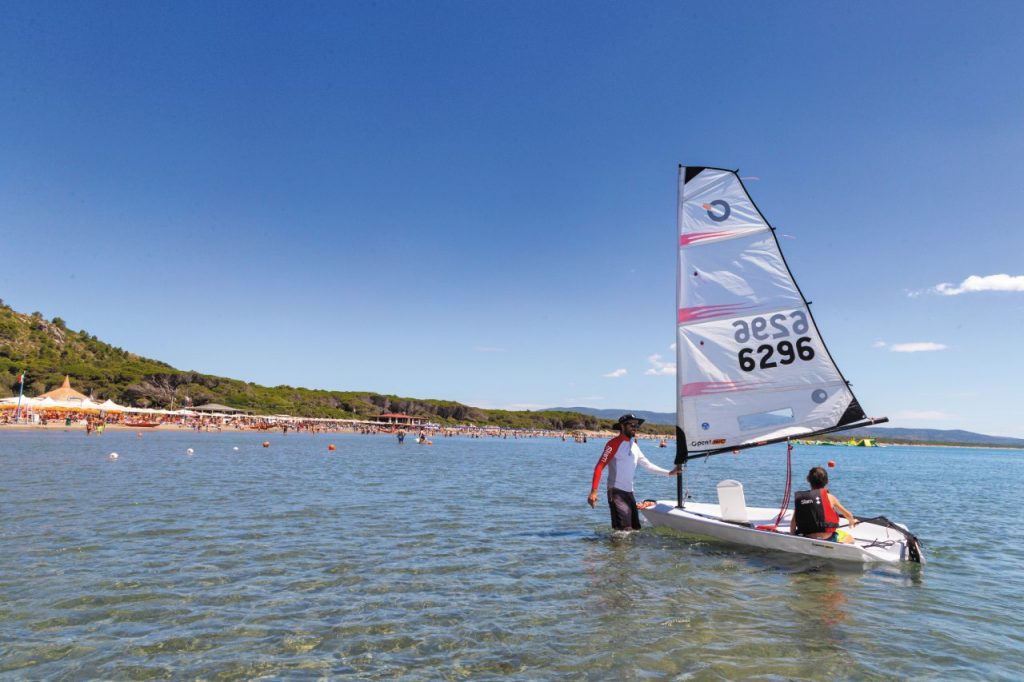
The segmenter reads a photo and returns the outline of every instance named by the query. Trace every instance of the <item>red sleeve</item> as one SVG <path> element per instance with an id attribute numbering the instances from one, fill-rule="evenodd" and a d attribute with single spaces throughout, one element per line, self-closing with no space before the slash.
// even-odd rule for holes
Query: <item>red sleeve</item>
<path id="1" fill-rule="evenodd" d="M 592 491 L 596 491 L 599 487 L 602 473 L 604 468 L 607 463 L 615 454 L 624 435 L 620 435 L 614 438 L 607 443 L 595 467 L 592 482 Z"/>

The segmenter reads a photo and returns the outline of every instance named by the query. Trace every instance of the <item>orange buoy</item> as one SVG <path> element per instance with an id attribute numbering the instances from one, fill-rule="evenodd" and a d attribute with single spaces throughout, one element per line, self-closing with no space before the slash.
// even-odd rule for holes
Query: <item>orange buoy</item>
<path id="1" fill-rule="evenodd" d="M 261 444 L 264 448 L 268 448 L 270 445 L 269 441 L 265 441 Z"/>
<path id="2" fill-rule="evenodd" d="M 826 465 L 830 468 L 834 468 L 836 465 L 834 461 L 833 460 L 829 460 Z"/>
<path id="3" fill-rule="evenodd" d="M 336 450 L 336 446 L 333 444 L 329 444 L 327 447 L 328 451 L 334 451 Z"/>

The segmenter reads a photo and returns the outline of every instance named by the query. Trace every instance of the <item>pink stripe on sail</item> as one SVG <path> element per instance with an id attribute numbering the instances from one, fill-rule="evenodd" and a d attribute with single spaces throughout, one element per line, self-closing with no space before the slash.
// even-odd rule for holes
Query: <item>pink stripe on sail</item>
<path id="1" fill-rule="evenodd" d="M 723 305 L 699 306 L 687 308 L 680 308 L 678 311 L 678 322 L 680 323 L 692 321 L 713 319 L 732 316 L 736 313 L 755 306 L 748 304 L 721 304 Z"/>
<path id="2" fill-rule="evenodd" d="M 680 245 L 685 246 L 702 240 L 715 238 L 732 234 L 730 231 L 718 231 L 714 232 L 709 232 L 685 234 L 680 236 Z"/>
<path id="3" fill-rule="evenodd" d="M 751 390 L 766 383 L 767 382 L 694 382 L 683 386 L 681 390 L 681 396 L 686 397 Z"/>

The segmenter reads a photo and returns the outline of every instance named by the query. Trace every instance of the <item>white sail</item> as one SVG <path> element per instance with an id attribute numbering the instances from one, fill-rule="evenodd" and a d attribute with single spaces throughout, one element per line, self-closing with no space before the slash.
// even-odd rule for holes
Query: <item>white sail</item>
<path id="1" fill-rule="evenodd" d="M 782 256 L 774 232 L 750 198 L 735 171 L 680 166 L 678 203 L 679 269 L 677 293 L 677 420 L 688 455 L 739 447 L 780 438 L 803 435 L 862 420 L 866 417 L 827 351 L 804 300 Z"/>

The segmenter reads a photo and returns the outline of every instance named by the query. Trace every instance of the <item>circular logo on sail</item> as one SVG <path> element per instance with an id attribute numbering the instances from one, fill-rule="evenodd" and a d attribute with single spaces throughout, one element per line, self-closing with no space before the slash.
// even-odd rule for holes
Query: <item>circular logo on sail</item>
<path id="1" fill-rule="evenodd" d="M 812 392 L 811 398 L 815 403 L 820 404 L 824 403 L 827 399 L 828 395 L 826 391 L 822 389 L 818 389 Z"/>
<path id="2" fill-rule="evenodd" d="M 710 425 L 708 422 L 704 422 L 701 424 L 701 428 L 704 430 L 708 430 L 710 429 Z"/>
<path id="3" fill-rule="evenodd" d="M 731 208 L 729 204 L 723 200 L 715 200 L 711 202 L 703 205 L 711 219 L 716 222 L 722 222 L 729 218 L 731 212 Z M 717 209 L 717 211 L 713 211 L 712 209 Z"/>

